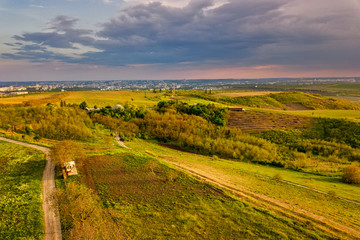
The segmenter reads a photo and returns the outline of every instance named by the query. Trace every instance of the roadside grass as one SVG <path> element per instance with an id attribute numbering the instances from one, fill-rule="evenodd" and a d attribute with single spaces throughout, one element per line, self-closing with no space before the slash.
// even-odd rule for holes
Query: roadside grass
<path id="1" fill-rule="evenodd" d="M 2 129 L 0 129 L 0 136 L 3 137 L 15 140 L 29 143 L 40 146 L 46 147 L 50 147 L 56 143 L 57 141 L 55 140 L 43 138 L 35 140 L 34 137 L 24 134 L 22 134 L 14 132 L 9 132 Z"/>
<path id="2" fill-rule="evenodd" d="M 221 190 L 208 184 L 200 182 L 179 171 L 170 168 L 147 155 L 139 153 L 138 149 L 126 150 L 113 146 L 105 156 L 102 151 L 87 159 L 87 163 L 79 170 L 83 173 L 80 180 L 99 194 L 104 206 L 117 224 L 121 226 L 129 237 L 133 239 L 262 239 L 326 239 L 331 238 L 305 222 L 297 222 L 276 215 L 263 209 L 255 208 L 246 203 L 231 198 Z"/>
<path id="3" fill-rule="evenodd" d="M 43 170 L 45 166 L 45 156 L 39 151 L 9 143 L 0 141 L 0 239 L 33 239 L 35 240 L 44 238 L 44 233 L 42 205 L 42 180 Z"/>
<path id="4" fill-rule="evenodd" d="M 360 186 L 341 183 L 341 177 L 328 177 L 294 171 L 286 169 L 254 164 L 243 162 L 239 162 L 203 155 L 195 154 L 164 147 L 153 142 L 137 140 L 127 144 L 132 148 L 141 151 L 150 153 L 155 157 L 165 162 L 181 163 L 193 168 L 199 169 L 204 172 L 210 173 L 218 178 L 234 185 L 243 187 L 251 191 L 275 198 L 293 205 L 325 216 L 359 228 L 360 224 L 360 209 L 358 204 L 345 201 L 334 196 L 343 197 L 360 202 Z M 302 185 L 331 194 L 325 194 L 285 183 L 278 180 L 279 176 L 283 180 Z"/>

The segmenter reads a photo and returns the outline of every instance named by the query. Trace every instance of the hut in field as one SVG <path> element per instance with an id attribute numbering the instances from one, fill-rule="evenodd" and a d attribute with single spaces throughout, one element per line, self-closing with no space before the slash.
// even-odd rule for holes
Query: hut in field
<path id="1" fill-rule="evenodd" d="M 75 175 L 77 175 L 78 174 L 77 169 L 75 165 L 75 162 L 73 161 L 69 162 L 66 162 L 64 165 L 65 169 L 66 167 L 66 172 L 68 176 Z"/>
<path id="2" fill-rule="evenodd" d="M 119 108 L 123 110 L 124 110 L 124 107 L 122 106 L 123 105 L 118 104 L 114 105 L 112 109 L 115 110 Z"/>

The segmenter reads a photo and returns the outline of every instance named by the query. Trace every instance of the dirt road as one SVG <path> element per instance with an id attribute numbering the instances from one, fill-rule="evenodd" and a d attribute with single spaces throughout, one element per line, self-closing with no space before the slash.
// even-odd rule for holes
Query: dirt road
<path id="1" fill-rule="evenodd" d="M 124 142 L 121 141 L 120 137 L 118 132 L 116 132 L 116 134 L 115 138 L 118 144 L 123 147 L 127 149 L 131 149 L 125 145 Z"/>
<path id="2" fill-rule="evenodd" d="M 46 156 L 47 162 L 43 173 L 42 184 L 42 193 L 43 207 L 45 227 L 44 232 L 45 230 L 45 240 L 61 240 L 62 238 L 61 228 L 59 214 L 55 210 L 51 208 L 50 204 L 49 199 L 50 194 L 55 190 L 55 176 L 54 165 L 51 160 L 49 154 L 50 152 L 48 148 L 43 147 L 31 144 L 0 137 L 0 140 L 12 143 L 29 147 L 42 151 Z"/>

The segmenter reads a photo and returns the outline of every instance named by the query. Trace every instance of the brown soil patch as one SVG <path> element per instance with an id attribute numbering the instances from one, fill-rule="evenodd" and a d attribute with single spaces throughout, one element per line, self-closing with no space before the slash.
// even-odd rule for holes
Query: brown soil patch
<path id="1" fill-rule="evenodd" d="M 306 107 L 299 103 L 288 103 L 290 104 L 285 104 L 289 111 L 290 110 L 313 110 L 310 108 Z"/>
<path id="2" fill-rule="evenodd" d="M 267 113 L 255 111 L 246 111 L 242 112 L 229 112 L 228 126 L 231 128 L 238 128 L 245 132 L 258 132 L 266 130 L 275 129 L 304 129 L 308 127 L 312 123 L 311 118 L 299 116 L 285 114 L 271 113 Z"/>
<path id="3" fill-rule="evenodd" d="M 220 97 L 224 96 L 229 97 L 237 97 L 250 96 L 254 96 L 267 95 L 273 93 L 279 93 L 281 92 L 269 91 L 258 91 L 254 92 L 236 92 L 222 93 L 216 94 L 213 96 Z"/>

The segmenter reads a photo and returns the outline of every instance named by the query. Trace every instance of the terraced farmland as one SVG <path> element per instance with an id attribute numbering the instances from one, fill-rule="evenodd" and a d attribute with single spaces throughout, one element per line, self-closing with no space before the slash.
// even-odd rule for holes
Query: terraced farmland
<path id="1" fill-rule="evenodd" d="M 267 113 L 258 111 L 246 111 L 240 112 L 234 111 L 230 111 L 229 116 L 228 122 L 228 126 L 232 128 L 238 128 L 245 132 L 257 132 L 265 130 L 274 129 L 304 129 L 311 124 L 311 118 L 304 117 L 286 114 L 271 113 Z"/>

